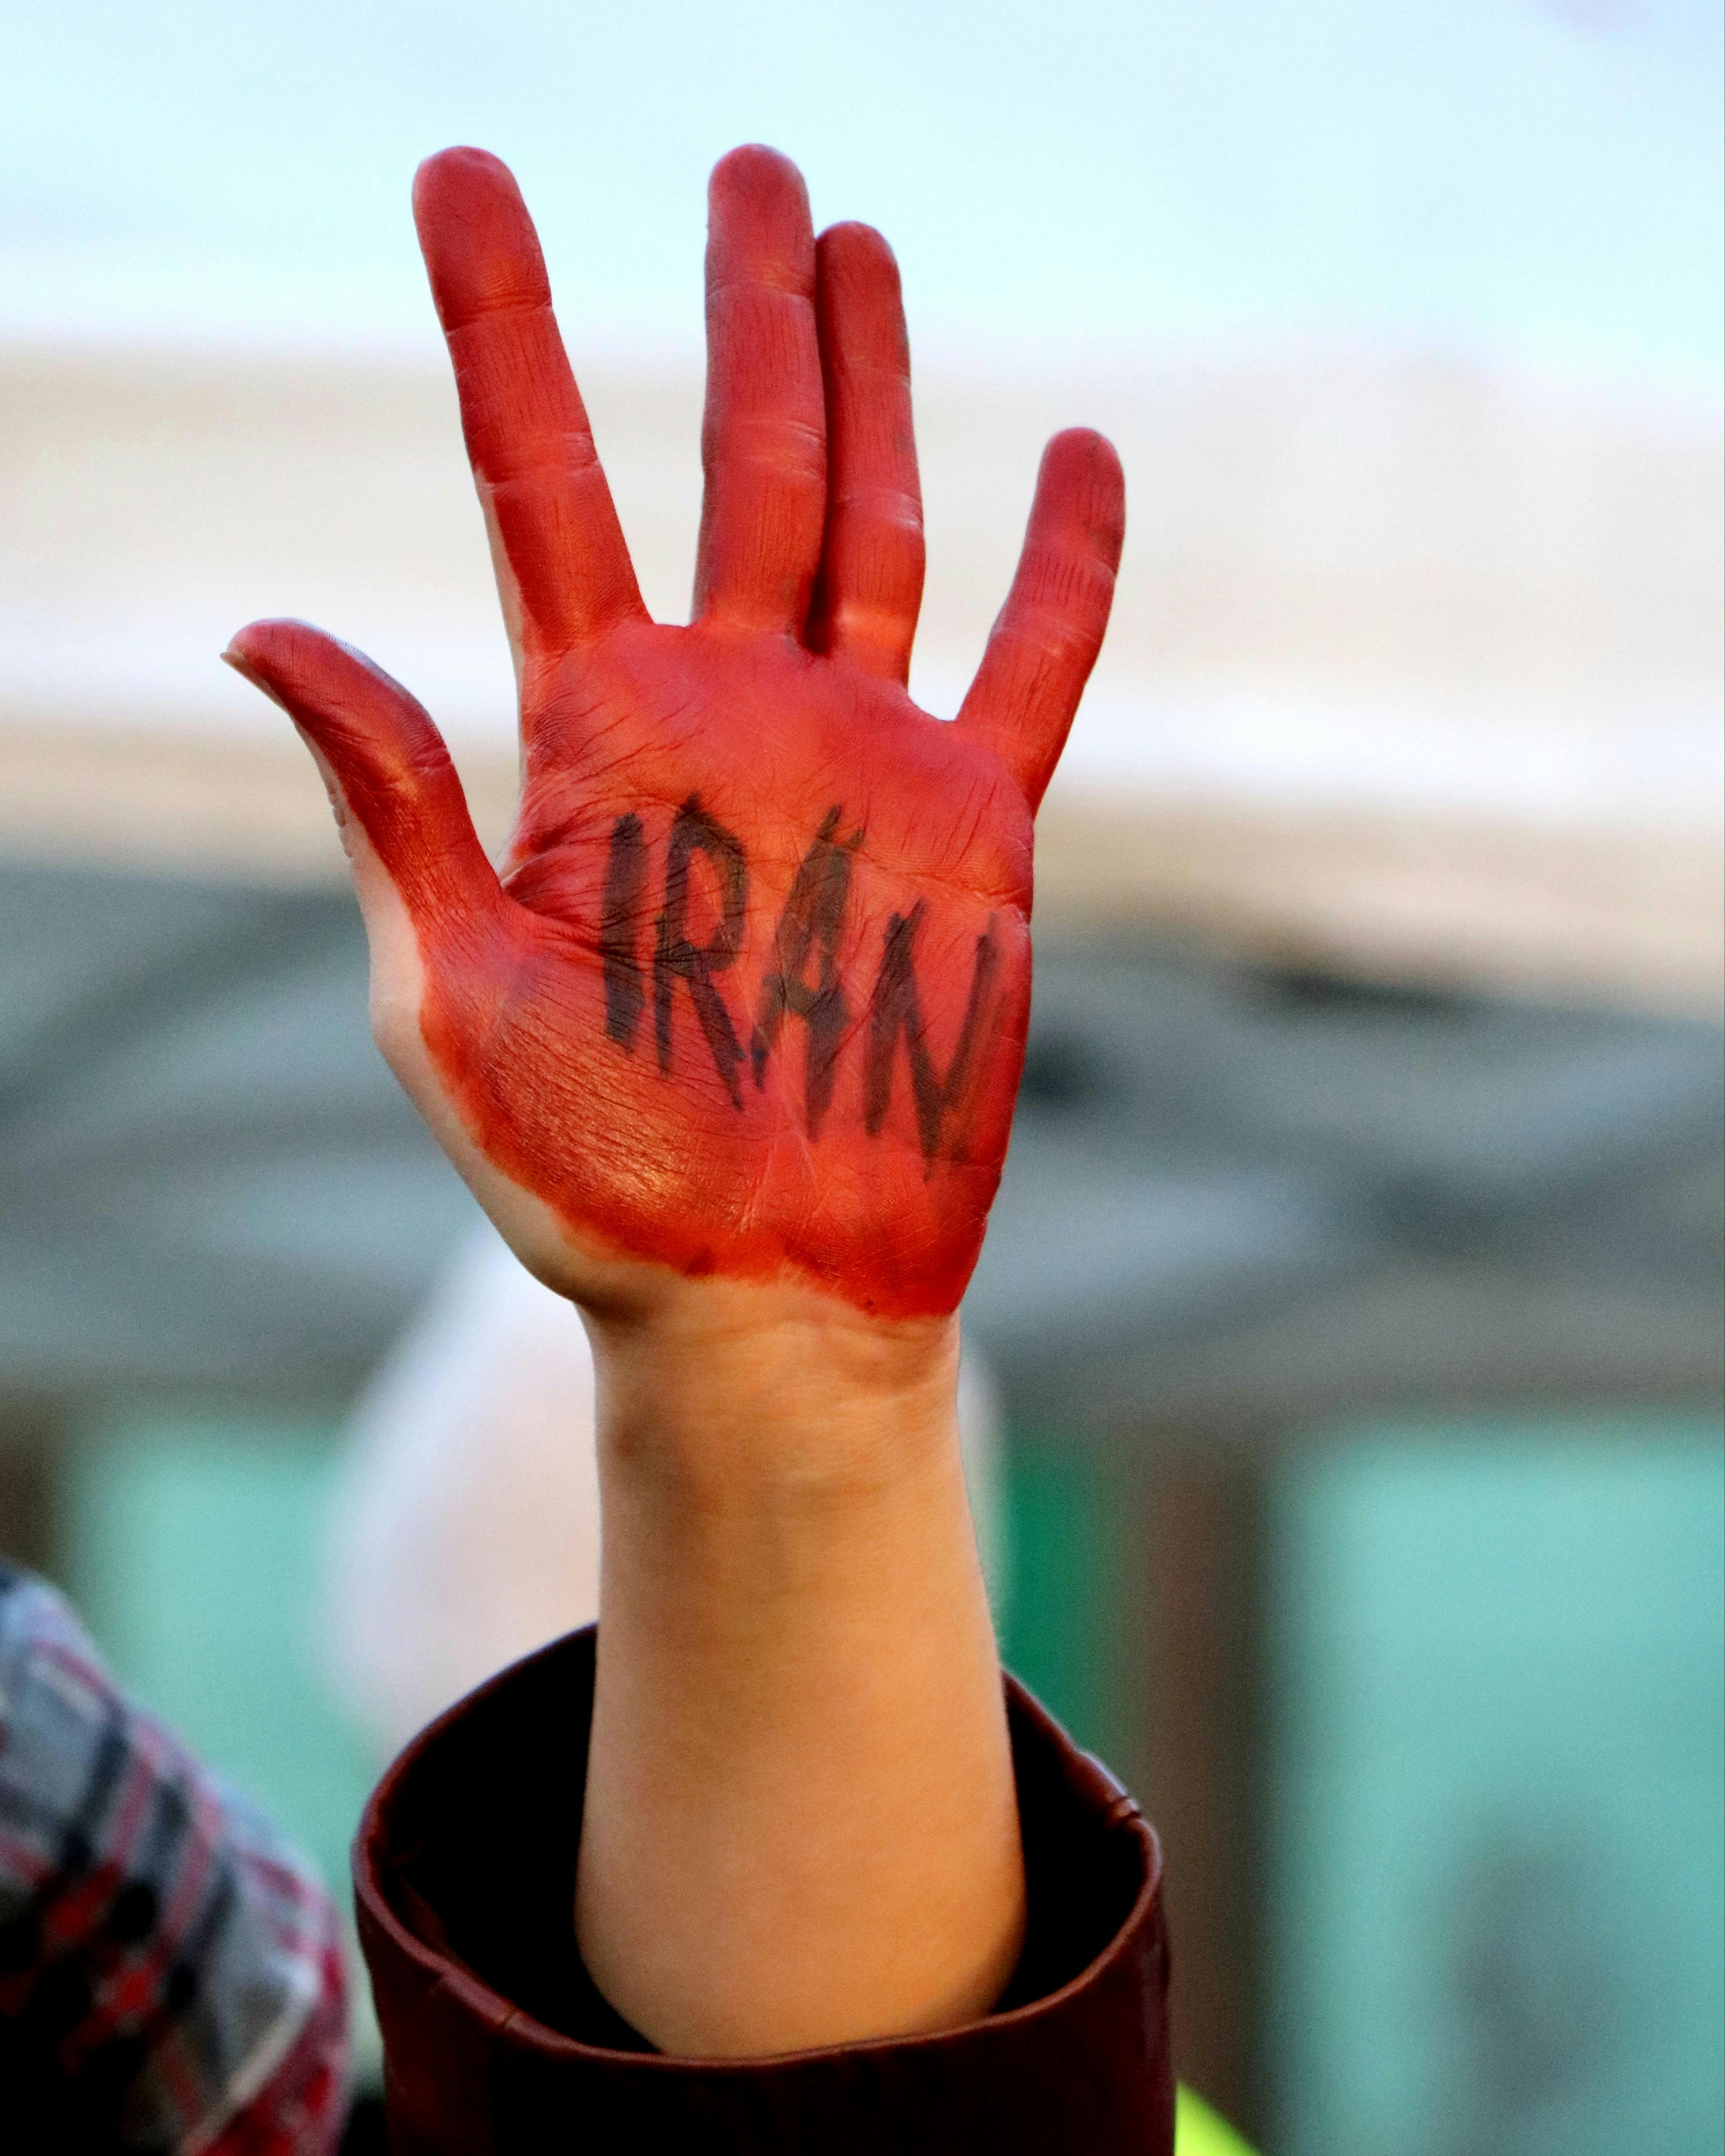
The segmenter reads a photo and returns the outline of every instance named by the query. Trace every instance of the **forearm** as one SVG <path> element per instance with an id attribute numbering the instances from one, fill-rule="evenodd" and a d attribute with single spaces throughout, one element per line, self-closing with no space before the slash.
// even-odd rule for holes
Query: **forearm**
<path id="1" fill-rule="evenodd" d="M 880 1327 L 814 1296 L 709 1284 L 649 1322 L 595 1326 L 604 1529 L 599 1652 L 576 1904 L 583 1957 L 614 2006 L 663 2049 L 683 2054 L 758 2054 L 951 2025 L 984 2012 L 1010 1977 L 1024 1928 L 1022 1864 L 999 1671 L 963 1485 L 955 1420 L 956 1322 Z"/>

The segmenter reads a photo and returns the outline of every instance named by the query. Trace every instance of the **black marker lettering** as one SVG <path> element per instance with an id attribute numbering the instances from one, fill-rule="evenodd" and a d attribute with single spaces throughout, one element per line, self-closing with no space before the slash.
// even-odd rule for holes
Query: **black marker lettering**
<path id="1" fill-rule="evenodd" d="M 828 812 L 795 876 L 775 934 L 776 970 L 767 976 L 750 1048 L 757 1090 L 763 1088 L 767 1063 L 788 1014 L 805 1022 L 805 1112 L 808 1136 L 814 1140 L 832 1096 L 849 1009 L 836 970 L 836 949 L 851 878 L 852 856 L 860 833 L 847 845 L 835 842 L 842 810 L 836 805 Z M 813 986 L 804 978 L 812 946 L 819 947 L 819 977 Z"/>
<path id="2" fill-rule="evenodd" d="M 605 992 L 607 1034 L 631 1054 L 645 998 L 638 955 L 638 932 L 643 914 L 648 856 L 639 818 L 632 813 L 619 817 L 613 826 L 601 907 L 599 942 Z"/>
<path id="3" fill-rule="evenodd" d="M 676 979 L 685 981 L 716 1068 L 735 1107 L 742 1106 L 736 1071 L 744 1059 L 728 1011 L 712 983 L 712 976 L 734 963 L 742 936 L 748 875 L 741 842 L 700 807 L 697 795 L 691 794 L 680 808 L 672 825 L 666 864 L 663 911 L 659 915 L 654 970 L 655 1035 L 659 1070 L 667 1076 L 672 1066 L 671 1007 Z M 686 934 L 691 858 L 696 851 L 707 855 L 721 885 L 721 918 L 710 942 L 703 947 L 691 943 Z"/>
<path id="4" fill-rule="evenodd" d="M 926 1027 L 914 967 L 915 944 L 926 910 L 926 901 L 919 899 L 906 916 L 891 915 L 886 933 L 881 965 L 870 1000 L 865 1096 L 865 1127 L 871 1137 L 882 1128 L 890 1102 L 896 1048 L 901 1034 L 905 1041 L 922 1150 L 926 1163 L 932 1163 L 939 1145 L 944 1118 L 963 1101 L 1001 957 L 992 924 L 977 940 L 973 977 L 959 1037 L 944 1078 L 938 1076 L 927 1045 Z"/>

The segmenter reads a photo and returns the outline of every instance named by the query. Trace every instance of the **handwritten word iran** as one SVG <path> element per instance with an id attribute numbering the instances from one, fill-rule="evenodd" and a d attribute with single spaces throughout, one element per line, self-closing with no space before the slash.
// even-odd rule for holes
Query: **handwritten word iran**
<path id="1" fill-rule="evenodd" d="M 668 1078 L 674 1070 L 673 1014 L 680 983 L 733 1106 L 742 1108 L 745 1065 L 757 1092 L 764 1090 L 769 1063 L 790 1019 L 806 1028 L 804 1115 L 809 1137 L 817 1138 L 833 1099 L 842 1048 L 852 1032 L 852 1007 L 839 972 L 839 953 L 860 830 L 841 839 L 841 807 L 829 808 L 795 874 L 775 932 L 770 968 L 762 987 L 745 1050 L 733 1011 L 716 983 L 738 960 L 747 915 L 748 868 L 743 844 L 691 794 L 676 812 L 667 841 L 660 908 L 652 926 L 650 961 L 645 957 L 649 845 L 638 814 L 619 815 L 612 827 L 599 925 L 607 1035 L 633 1055 L 647 1006 L 649 966 L 657 1069 Z M 864 1126 L 871 1137 L 885 1127 L 901 1044 L 922 1156 L 931 1164 L 947 1137 L 958 1138 L 997 1011 L 1001 952 L 993 921 L 978 938 L 963 1020 L 944 1072 L 932 1053 L 915 960 L 927 901 L 919 897 L 905 914 L 890 914 L 862 1027 Z M 717 920 L 704 943 L 691 938 L 691 871 L 697 854 L 706 860 L 717 892 Z"/>

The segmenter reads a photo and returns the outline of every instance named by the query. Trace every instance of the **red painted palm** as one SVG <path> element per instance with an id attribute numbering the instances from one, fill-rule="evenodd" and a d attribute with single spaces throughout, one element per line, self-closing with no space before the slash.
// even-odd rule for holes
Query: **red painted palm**
<path id="1" fill-rule="evenodd" d="M 1122 485 L 1113 451 L 1094 434 L 1060 435 L 1046 451 L 1019 574 L 957 721 L 936 721 L 905 693 L 924 564 L 905 334 L 895 263 L 878 234 L 851 224 L 814 238 L 800 176 L 776 154 L 749 148 L 716 168 L 711 192 L 706 482 L 692 624 L 660 626 L 646 615 L 553 316 L 538 243 L 510 173 L 483 152 L 451 150 L 423 167 L 414 192 L 418 231 L 449 346 L 520 680 L 524 779 L 519 819 L 501 874 L 485 860 L 434 723 L 406 691 L 348 649 L 302 624 L 257 623 L 235 639 L 231 660 L 289 710 L 321 762 L 346 831 L 372 943 L 374 1022 L 386 1055 L 495 1219 L 535 1270 L 586 1302 L 639 1290 L 656 1269 L 809 1286 L 886 1316 L 951 1310 L 974 1265 L 1006 1146 L 1028 1016 L 1032 820 L 1104 633 L 1122 530 Z"/>

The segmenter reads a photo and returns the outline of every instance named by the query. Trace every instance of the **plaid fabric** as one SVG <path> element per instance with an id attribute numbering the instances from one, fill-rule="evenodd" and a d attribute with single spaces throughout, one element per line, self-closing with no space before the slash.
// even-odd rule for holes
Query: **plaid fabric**
<path id="1" fill-rule="evenodd" d="M 255 1808 L 203 1768 L 154 1720 L 118 1691 L 66 1603 L 39 1578 L 0 1566 L 0 2144 L 13 2156 L 135 2151 L 191 2156 L 324 2156 L 337 2144 L 346 2110 L 347 1989 L 336 1911 L 315 1873 Z"/>

